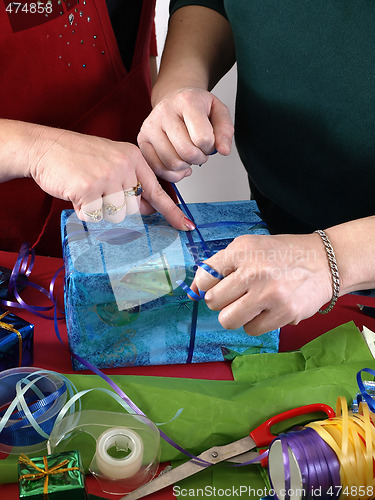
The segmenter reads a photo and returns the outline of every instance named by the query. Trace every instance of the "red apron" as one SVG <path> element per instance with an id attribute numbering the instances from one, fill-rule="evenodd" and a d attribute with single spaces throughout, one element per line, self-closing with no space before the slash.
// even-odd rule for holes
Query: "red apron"
<path id="1" fill-rule="evenodd" d="M 9 0 L 0 0 L 5 4 L 0 10 L 0 58 L 1 62 L 0 89 L 2 97 L 0 104 L 0 117 L 47 125 L 122 141 L 135 142 L 141 124 L 151 110 L 150 97 L 151 86 L 149 66 L 150 42 L 156 0 L 143 0 L 143 6 L 131 70 L 127 73 L 121 58 L 108 13 L 105 0 L 52 0 L 52 9 L 45 4 L 28 3 L 28 13 L 20 9 L 15 13 L 16 3 L 12 4 L 12 13 L 5 11 L 10 4 Z M 1 184 L 0 250 L 18 251 L 23 241 L 33 244 L 37 253 L 54 256 L 61 255 L 60 220 L 61 209 L 72 208 L 71 203 L 53 198 L 42 191 L 32 179 L 16 179 Z M 39 7 L 42 12 L 31 12 Z"/>

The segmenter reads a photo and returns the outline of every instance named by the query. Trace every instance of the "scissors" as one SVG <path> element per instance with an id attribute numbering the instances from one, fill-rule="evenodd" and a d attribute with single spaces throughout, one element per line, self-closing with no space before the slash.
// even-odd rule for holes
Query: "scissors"
<path id="1" fill-rule="evenodd" d="M 244 464 L 251 460 L 255 463 L 260 463 L 264 466 L 267 466 L 267 459 L 264 454 L 260 455 L 257 451 L 250 451 L 256 448 L 268 448 L 276 436 L 270 432 L 271 427 L 278 423 L 286 421 L 292 418 L 317 412 L 323 412 L 330 418 L 335 417 L 335 412 L 330 406 L 320 403 L 301 406 L 276 415 L 267 420 L 245 437 L 226 445 L 212 447 L 189 461 L 163 474 L 161 474 L 155 479 L 142 486 L 125 496 L 120 500 L 136 500 L 155 492 L 201 471 L 209 466 L 214 465 L 220 462 L 227 461 Z"/>

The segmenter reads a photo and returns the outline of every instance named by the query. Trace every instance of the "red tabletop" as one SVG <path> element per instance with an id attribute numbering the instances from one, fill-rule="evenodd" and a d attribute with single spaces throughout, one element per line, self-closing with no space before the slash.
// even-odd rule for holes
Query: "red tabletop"
<path id="1" fill-rule="evenodd" d="M 295 350 L 325 332 L 341 324 L 353 320 L 361 330 L 364 325 L 375 331 L 375 319 L 362 314 L 357 306 L 358 303 L 375 306 L 375 298 L 352 295 L 347 295 L 340 298 L 334 309 L 327 315 L 317 314 L 295 326 L 282 327 L 280 339 L 280 352 Z M 73 373 L 68 351 L 63 349 L 55 334 L 53 322 L 39 317 L 24 309 L 11 309 L 14 313 L 35 325 L 34 332 L 34 365 L 40 368 L 48 369 L 63 373 Z M 193 364 L 119 368 L 103 370 L 107 374 L 139 375 L 195 378 L 221 380 L 233 380 L 229 362 L 218 362 Z M 37 257 L 30 279 L 35 283 L 48 289 L 51 279 L 57 270 L 64 265 L 61 259 L 46 257 Z M 23 300 L 30 305 L 47 306 L 51 305 L 46 297 L 41 293 L 30 287 L 26 287 L 22 294 Z M 8 485 L 0 485 L 1 500 L 15 500 L 19 498 L 17 483 Z M 116 498 L 115 496 L 106 494 L 101 491 L 96 480 L 88 476 L 87 485 L 87 492 L 106 498 Z M 18 254 L 0 251 L 0 265 L 9 268 L 13 268 Z M 157 500 L 163 498 L 173 498 L 171 487 L 164 491 L 149 496 L 150 500 Z M 61 320 L 59 327 L 61 335 L 68 346 L 65 324 Z M 57 282 L 56 290 L 61 288 L 64 273 L 60 273 Z M 59 296 L 62 301 L 62 291 Z"/>

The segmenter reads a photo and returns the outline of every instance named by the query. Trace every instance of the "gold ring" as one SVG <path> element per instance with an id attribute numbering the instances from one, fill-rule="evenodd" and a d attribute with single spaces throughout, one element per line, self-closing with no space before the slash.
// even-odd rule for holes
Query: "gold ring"
<path id="1" fill-rule="evenodd" d="M 126 204 L 126 199 L 123 204 L 119 207 L 116 207 L 116 206 L 112 204 L 108 204 L 104 205 L 104 209 L 107 213 L 107 214 L 111 216 L 115 214 L 121 210 Z"/>
<path id="2" fill-rule="evenodd" d="M 143 191 L 142 187 L 140 182 L 138 182 L 136 186 L 132 188 L 125 190 L 124 191 L 125 196 L 140 196 Z"/>
<path id="3" fill-rule="evenodd" d="M 95 221 L 101 221 L 103 218 L 103 214 L 102 209 L 96 210 L 92 212 L 86 212 L 86 211 L 82 209 L 83 213 L 87 216 L 91 218 Z"/>

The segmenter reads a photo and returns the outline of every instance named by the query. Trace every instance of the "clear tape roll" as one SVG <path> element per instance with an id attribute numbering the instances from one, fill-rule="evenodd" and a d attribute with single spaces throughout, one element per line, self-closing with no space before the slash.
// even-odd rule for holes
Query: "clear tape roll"
<path id="1" fill-rule="evenodd" d="M 96 443 L 96 464 L 99 472 L 108 479 L 115 480 L 127 479 L 133 477 L 140 471 L 143 460 L 143 442 L 139 435 L 134 431 L 128 428 L 115 427 L 107 430 L 101 434 Z M 114 447 L 118 450 L 128 452 L 128 454 L 122 458 L 115 458 L 107 452 Z"/>
<path id="2" fill-rule="evenodd" d="M 160 434 L 158 428 L 147 417 L 123 412 L 111 412 L 95 410 L 83 410 L 65 416 L 55 425 L 48 442 L 47 448 L 49 453 L 63 452 L 73 449 L 80 450 L 84 468 L 96 478 L 104 492 L 117 495 L 124 494 L 134 490 L 153 479 L 157 471 L 160 458 Z"/>

